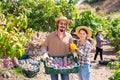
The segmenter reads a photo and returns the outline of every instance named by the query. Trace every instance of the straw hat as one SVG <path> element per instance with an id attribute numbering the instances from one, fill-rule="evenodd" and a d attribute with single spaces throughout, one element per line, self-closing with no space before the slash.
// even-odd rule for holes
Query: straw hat
<path id="1" fill-rule="evenodd" d="M 60 16 L 60 17 L 55 19 L 56 23 L 57 22 L 61 20 L 63 20 L 69 22 L 71 21 L 67 19 L 68 18 L 64 16 Z"/>
<path id="2" fill-rule="evenodd" d="M 88 33 L 87 36 L 88 39 L 91 38 L 92 34 L 92 32 L 88 27 L 84 26 L 80 26 L 76 28 L 76 34 L 79 38 L 79 32 L 81 29 L 85 29 L 87 32 Z"/>
<path id="3" fill-rule="evenodd" d="M 97 32 L 102 32 L 102 29 L 98 29 Z"/>

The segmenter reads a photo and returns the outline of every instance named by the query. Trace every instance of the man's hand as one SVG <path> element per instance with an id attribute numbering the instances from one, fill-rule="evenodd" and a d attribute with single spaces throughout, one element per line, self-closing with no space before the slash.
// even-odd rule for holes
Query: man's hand
<path id="1" fill-rule="evenodd" d="M 49 59 L 48 53 L 44 53 L 41 57 L 41 61 L 45 61 L 48 57 Z"/>

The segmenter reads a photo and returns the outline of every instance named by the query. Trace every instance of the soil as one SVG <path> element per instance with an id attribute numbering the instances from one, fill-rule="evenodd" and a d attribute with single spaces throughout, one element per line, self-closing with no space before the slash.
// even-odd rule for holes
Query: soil
<path id="1" fill-rule="evenodd" d="M 97 62 L 101 59 L 100 58 L 98 54 L 97 60 L 94 64 L 93 62 L 93 58 L 95 53 L 95 51 L 93 50 L 90 55 L 90 57 L 92 64 L 91 79 L 92 80 L 108 80 L 108 78 L 112 75 L 113 75 L 114 70 L 112 69 L 108 69 L 110 68 L 104 65 L 101 65 Z M 0 80 L 50 80 L 50 76 L 46 74 L 45 73 L 44 67 L 43 63 L 41 63 L 40 68 L 40 70 L 36 76 L 32 78 L 28 78 L 26 77 L 22 74 L 18 74 L 13 71 L 14 70 L 8 69 L 7 70 L 11 72 L 11 76 L 8 78 L 3 78 L 2 73 L 5 69 L 4 70 L 2 62 L 3 60 L 1 57 L 0 59 Z M 108 13 L 120 10 L 120 0 L 116 0 L 113 2 L 113 0 L 104 0 L 98 3 L 94 4 L 93 4 L 90 6 L 95 7 L 100 5 L 101 6 L 101 10 L 103 10 L 107 13 Z M 118 57 L 116 57 L 117 55 L 115 53 L 114 47 L 111 46 L 107 44 L 104 44 L 103 50 L 104 48 L 103 55 L 104 60 L 106 58 L 111 59 L 115 59 Z M 78 80 L 78 78 L 77 74 L 70 74 L 70 80 Z M 59 75 L 59 80 L 61 80 L 60 77 Z M 112 3 L 110 3 L 111 1 Z M 103 4 L 105 5 L 102 5 Z"/>
<path id="2" fill-rule="evenodd" d="M 90 57 L 92 64 L 92 65 L 91 80 L 108 80 L 108 78 L 112 75 L 114 70 L 113 69 L 109 69 L 109 67 L 102 65 L 101 66 L 98 62 L 100 60 L 99 56 L 98 54 L 97 60 L 98 61 L 94 63 L 93 64 L 93 59 L 95 52 L 95 50 L 93 50 L 90 55 Z M 43 63 L 41 63 L 40 68 L 40 70 L 36 76 L 32 78 L 28 78 L 26 77 L 22 74 L 17 74 L 11 70 L 7 70 L 11 72 L 11 77 L 9 78 L 3 78 L 1 74 L 0 79 L 1 80 L 50 80 L 50 76 L 46 74 L 45 73 L 44 67 Z M 112 59 L 116 59 L 117 58 L 115 52 L 114 47 L 109 46 L 111 45 L 105 44 L 104 45 L 103 50 L 104 48 L 103 54 L 104 60 L 105 58 Z M 70 80 L 78 80 L 78 78 L 77 74 L 70 74 Z M 2 73 L 2 71 L 4 68 L 2 66 L 2 60 L 4 59 L 0 59 L 0 70 L 1 72 L 0 73 Z M 60 78 L 59 76 L 59 80 L 62 80 Z"/>
<path id="3" fill-rule="evenodd" d="M 91 76 L 91 80 L 108 80 L 108 78 L 112 75 L 114 70 L 112 69 L 108 69 L 110 68 L 105 65 L 100 65 L 98 61 L 100 60 L 100 56 L 98 54 L 97 61 L 96 63 L 92 63 L 92 69 Z M 117 55 L 115 53 L 114 47 L 109 46 L 111 45 L 106 45 L 106 43 L 103 48 L 104 49 L 103 54 L 103 58 L 106 59 L 114 59 L 114 61 L 117 57 Z M 93 61 L 93 59 L 95 52 L 92 52 L 91 57 L 91 61 Z"/>
<path id="4" fill-rule="evenodd" d="M 90 6 L 95 8 L 99 6 L 101 10 L 99 10 L 105 12 L 103 13 L 108 13 L 108 14 L 112 12 L 115 12 L 120 10 L 120 0 L 113 0 L 115 1 L 111 0 L 100 0 L 97 2 L 89 5 L 92 5 Z"/>

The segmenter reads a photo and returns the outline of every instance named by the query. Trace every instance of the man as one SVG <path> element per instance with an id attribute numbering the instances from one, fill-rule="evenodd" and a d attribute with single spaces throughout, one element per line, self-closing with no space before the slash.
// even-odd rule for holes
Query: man
<path id="1" fill-rule="evenodd" d="M 57 30 L 49 34 L 46 39 L 43 45 L 42 49 L 43 49 L 46 54 L 46 51 L 49 55 L 54 56 L 63 56 L 70 53 L 70 47 L 69 49 L 70 43 L 74 42 L 72 41 L 72 37 L 68 32 L 67 34 L 66 30 L 68 26 L 68 23 L 71 21 L 69 20 L 64 16 L 62 16 L 60 17 L 55 19 L 56 23 Z M 69 80 L 69 74 L 60 74 L 61 76 L 61 80 Z M 58 74 L 50 74 L 51 78 L 51 80 L 58 80 Z"/>

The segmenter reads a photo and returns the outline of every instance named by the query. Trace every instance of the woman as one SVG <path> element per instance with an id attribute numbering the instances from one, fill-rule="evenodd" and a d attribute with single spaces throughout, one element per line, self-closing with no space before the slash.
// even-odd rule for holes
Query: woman
<path id="1" fill-rule="evenodd" d="M 103 47 L 102 49 L 103 45 L 102 42 L 106 42 L 106 40 L 104 40 L 102 34 L 102 30 L 98 30 L 95 37 L 96 37 L 96 53 L 94 57 L 94 61 L 96 61 L 97 56 L 100 51 L 100 59 L 103 60 L 103 55 L 102 57 L 103 53 Z"/>
<path id="2" fill-rule="evenodd" d="M 78 72 L 79 80 L 90 80 L 91 65 L 90 62 L 89 55 L 92 49 L 92 46 L 88 40 L 91 36 L 92 34 L 91 30 L 88 28 L 84 26 L 79 26 L 81 27 L 77 27 L 76 30 L 76 34 L 79 38 L 79 40 L 77 42 L 77 47 L 78 47 L 76 51 L 77 51 L 78 55 L 79 62 L 80 64 L 80 68 Z"/>

